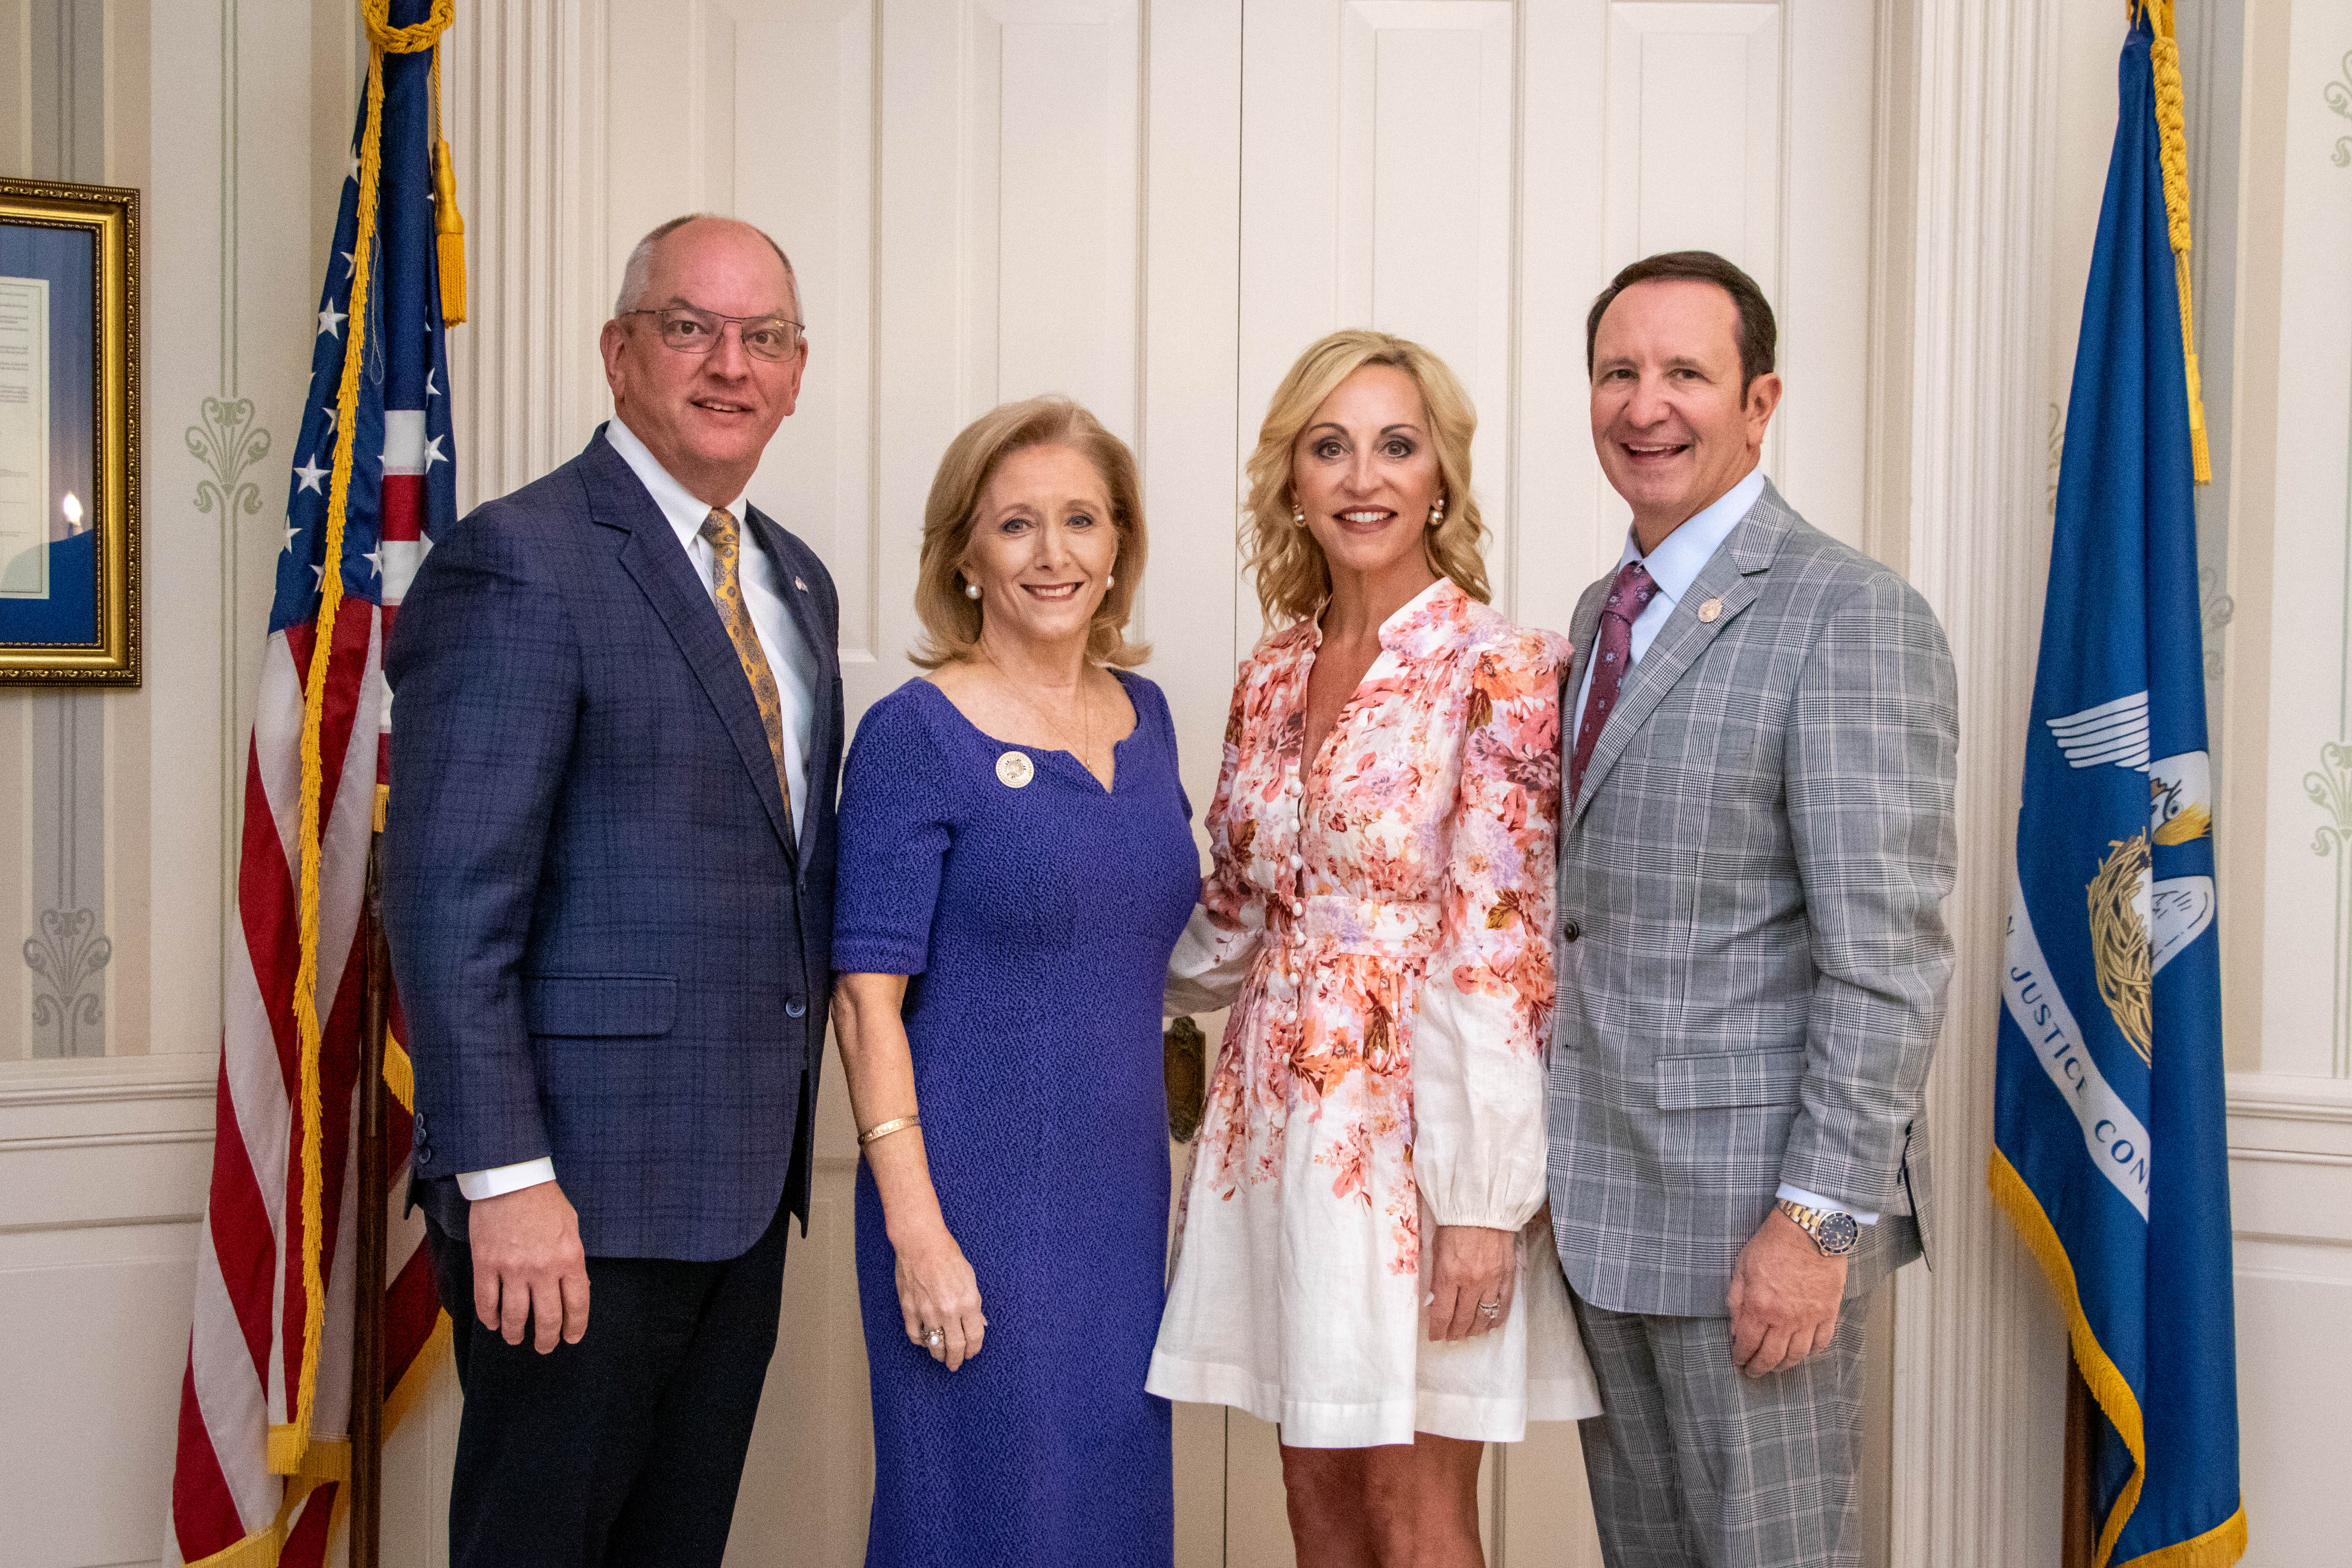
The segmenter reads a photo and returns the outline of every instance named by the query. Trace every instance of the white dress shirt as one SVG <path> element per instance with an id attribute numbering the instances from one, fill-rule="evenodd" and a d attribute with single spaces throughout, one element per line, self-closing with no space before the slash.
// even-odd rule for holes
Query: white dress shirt
<path id="1" fill-rule="evenodd" d="M 1701 570 L 1760 498 L 1767 480 L 1759 466 L 1722 496 L 1681 524 L 1647 558 L 1643 555 L 1636 537 L 1631 530 L 1612 575 L 1631 562 L 1641 561 L 1658 591 L 1633 624 L 1626 681 Z M 1577 697 L 1569 736 L 1580 735 L 1593 672 L 1589 660 Z"/>
<path id="2" fill-rule="evenodd" d="M 1767 479 L 1759 466 L 1715 501 L 1681 524 L 1645 558 L 1631 529 L 1616 570 L 1629 563 L 1641 560 L 1658 591 L 1633 624 L 1627 679 L 1704 567 L 1761 497 Z M 1849 1213 L 1859 1224 L 1875 1224 L 1881 1215 L 1851 1211 L 1839 1202 L 1783 1183 L 1776 1195 L 1811 1208 Z M 1574 723 L 1568 728 L 1568 736 L 1580 734 L 1593 673 L 1589 659 L 1574 706 Z"/>
<path id="3" fill-rule="evenodd" d="M 786 587 L 780 563 L 770 557 L 746 522 L 747 509 L 740 495 L 718 510 L 697 499 L 661 465 L 617 415 L 604 427 L 606 440 L 643 483 L 675 533 L 708 593 L 715 590 L 715 552 L 700 531 L 712 510 L 728 510 L 736 520 L 740 536 L 739 568 L 744 602 L 774 679 L 782 706 L 784 772 L 790 786 L 791 827 L 796 837 L 806 809 L 806 761 L 811 744 L 820 666 L 785 604 L 784 592 L 808 593 L 797 578 Z M 543 1157 L 502 1167 L 458 1174 L 459 1192 L 471 1202 L 555 1180 L 551 1159 Z"/>

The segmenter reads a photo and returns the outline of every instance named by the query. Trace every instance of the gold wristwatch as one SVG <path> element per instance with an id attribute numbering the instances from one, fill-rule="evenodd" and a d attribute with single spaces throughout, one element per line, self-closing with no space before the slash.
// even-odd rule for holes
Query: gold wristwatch
<path id="1" fill-rule="evenodd" d="M 1852 1215 L 1843 1212 L 1809 1207 L 1787 1198 L 1777 1202 L 1777 1208 L 1808 1234 L 1822 1256 L 1841 1258 L 1852 1253 L 1859 1239 L 1859 1224 Z"/>

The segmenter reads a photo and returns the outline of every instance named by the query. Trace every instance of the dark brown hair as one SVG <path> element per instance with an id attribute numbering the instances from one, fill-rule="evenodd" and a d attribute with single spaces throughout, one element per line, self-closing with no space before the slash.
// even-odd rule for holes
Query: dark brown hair
<path id="1" fill-rule="evenodd" d="M 1711 283 L 1724 289 L 1738 309 L 1737 339 L 1741 366 L 1743 396 L 1757 377 L 1774 372 L 1778 328 L 1772 310 L 1757 283 L 1741 268 L 1712 251 L 1688 250 L 1656 254 L 1624 267 L 1593 302 L 1587 321 L 1587 374 L 1591 374 L 1598 328 L 1609 306 L 1625 289 L 1649 280 L 1686 279 Z"/>

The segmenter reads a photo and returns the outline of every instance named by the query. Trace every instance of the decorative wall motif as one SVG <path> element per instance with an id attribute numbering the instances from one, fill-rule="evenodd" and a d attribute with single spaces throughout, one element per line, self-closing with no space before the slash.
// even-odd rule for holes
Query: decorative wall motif
<path id="1" fill-rule="evenodd" d="M 107 966 L 112 955 L 109 921 L 106 698 L 95 691 L 35 689 L 11 698 L 10 708 L 23 714 L 24 798 L 15 803 L 26 846 L 21 892 L 9 900 L 30 921 L 19 950 L 31 977 L 28 1011 L 0 1018 L 0 1058 L 99 1056 L 108 1054 Z M 37 180 L 106 184 L 109 83 L 99 8 L 81 4 L 47 4 L 15 9 L 28 23 L 25 103 L 30 136 L 20 174 Z"/>
<path id="2" fill-rule="evenodd" d="M 2334 886 L 2333 910 L 2330 1077 L 2352 1079 L 2352 555 L 2347 555 L 2343 605 L 2338 617 L 2339 645 L 2337 740 L 2321 745 L 2321 768 L 2304 776 L 2305 793 L 2328 818 L 2314 834 L 2313 853 L 2333 862 Z M 2346 458 L 2347 550 L 2352 552 L 2352 431 L 2347 431 Z M 2338 84 L 2331 83 L 2328 102 L 2337 111 L 2352 119 L 2352 94 L 2337 91 Z M 2346 57 L 2347 75 L 2352 75 L 2352 53 Z"/>
<path id="3" fill-rule="evenodd" d="M 2047 435 L 2048 468 L 2047 473 L 2047 507 L 2049 515 L 2054 520 L 2064 437 L 2064 407 L 2053 400 L 2050 405 Z"/>
<path id="4" fill-rule="evenodd" d="M 2352 121 L 2352 51 L 2347 51 L 2340 67 L 2341 79 L 2325 83 L 2323 93 L 2328 108 L 2339 116 Z M 2337 138 L 2333 150 L 2332 161 L 2338 167 L 2352 166 L 2352 135 Z"/>
<path id="5" fill-rule="evenodd" d="M 2315 834 L 2313 853 L 2333 861 L 2334 879 L 2333 1004 L 2331 1017 L 2331 1077 L 2352 1078 L 2352 744 L 2337 742 L 2323 745 L 2320 769 L 2305 775 L 2305 793 L 2330 818 Z"/>
<path id="6" fill-rule="evenodd" d="M 67 1058 L 81 1056 L 86 1042 L 94 1055 L 103 1051 L 103 992 L 98 978 L 112 956 L 112 942 L 99 930 L 97 911 L 88 909 L 45 910 L 39 918 L 37 934 L 25 941 L 24 960 L 39 981 L 31 1001 L 34 1030 L 54 1032 L 49 1050 L 37 1037 L 34 1055 Z"/>
<path id="7" fill-rule="evenodd" d="M 188 427 L 184 435 L 189 451 L 206 466 L 212 477 L 197 482 L 196 510 L 209 515 L 218 507 L 224 522 L 233 521 L 236 513 L 257 514 L 263 499 L 260 486 L 243 478 L 246 469 L 269 454 L 271 444 L 270 433 L 253 423 L 254 405 L 250 399 L 205 398 L 202 401 L 202 422 Z"/>
<path id="8" fill-rule="evenodd" d="M 2217 566 L 2201 567 L 2199 576 L 2200 608 L 2204 647 L 2204 668 L 2209 689 L 2209 709 L 2211 705 L 2223 670 L 2222 632 L 2234 618 L 2235 600 L 2228 592 L 2221 567 Z"/>

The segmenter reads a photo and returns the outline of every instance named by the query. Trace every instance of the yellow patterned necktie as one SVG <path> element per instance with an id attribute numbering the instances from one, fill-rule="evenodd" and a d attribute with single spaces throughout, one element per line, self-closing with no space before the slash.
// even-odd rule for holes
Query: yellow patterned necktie
<path id="1" fill-rule="evenodd" d="M 734 517 L 724 510 L 712 510 L 700 531 L 712 547 L 715 565 L 713 595 L 723 623 L 759 708 L 788 822 L 792 814 L 792 790 L 785 766 L 782 703 L 773 674 L 744 603 L 740 571 L 740 536 Z"/>

